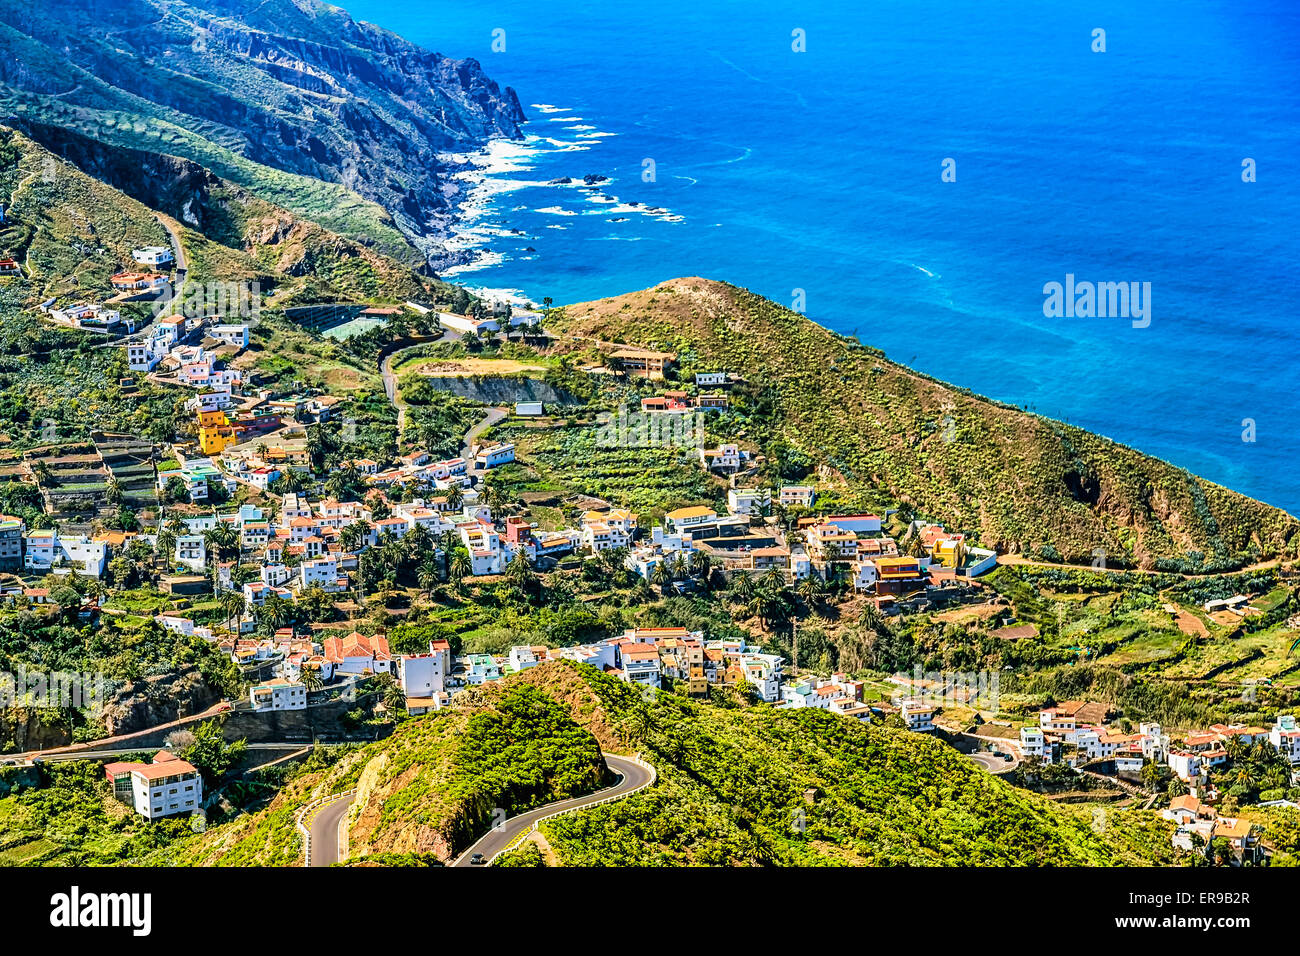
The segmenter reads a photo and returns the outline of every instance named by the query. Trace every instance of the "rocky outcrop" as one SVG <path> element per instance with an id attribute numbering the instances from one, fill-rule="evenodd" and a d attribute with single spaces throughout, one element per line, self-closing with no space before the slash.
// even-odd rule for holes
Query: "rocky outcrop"
<path id="1" fill-rule="evenodd" d="M 200 713 L 215 704 L 220 698 L 220 692 L 207 683 L 195 668 L 188 668 L 175 673 L 150 677 L 130 683 L 105 703 L 102 718 L 108 734 L 114 736 L 131 733 Z"/>
<path id="2" fill-rule="evenodd" d="M 64 746 L 72 741 L 71 726 L 57 712 L 16 707 L 0 709 L 0 753 L 13 753 Z"/>
<path id="3" fill-rule="evenodd" d="M 582 405 L 581 401 L 566 390 L 537 379 L 522 377 L 470 377 L 428 376 L 425 380 L 436 390 L 449 392 L 463 398 L 492 405 L 522 402 L 542 402 L 549 405 Z"/>

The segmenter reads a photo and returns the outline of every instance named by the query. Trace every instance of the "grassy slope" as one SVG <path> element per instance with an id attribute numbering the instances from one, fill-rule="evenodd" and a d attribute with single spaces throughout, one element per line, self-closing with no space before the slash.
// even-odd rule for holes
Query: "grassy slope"
<path id="1" fill-rule="evenodd" d="M 42 73 L 45 86 L 57 92 L 47 93 L 0 85 L 0 111 L 73 130 L 125 148 L 185 156 L 306 218 L 322 223 L 340 233 L 368 241 L 378 250 L 414 265 L 423 259 L 399 230 L 390 215 L 379 205 L 336 183 L 326 182 L 260 164 L 236 152 L 227 132 L 217 125 L 195 122 L 195 118 L 119 89 L 51 52 L 45 45 L 0 22 L 0 46 L 31 71 Z M 75 104 L 60 97 L 68 91 L 76 91 Z M 164 85 L 176 77 L 168 73 L 157 80 Z"/>
<path id="2" fill-rule="evenodd" d="M 990 401 L 913 372 L 756 295 L 723 283 L 688 277 L 649 290 L 568 307 L 548 325 L 569 335 L 694 352 L 698 368 L 727 368 L 776 391 L 778 418 L 772 437 L 836 466 L 852 483 L 879 490 L 952 527 L 978 533 L 983 543 L 1005 550 L 1054 546 L 1064 558 L 1091 561 L 1095 549 L 1104 548 L 1112 565 L 1183 561 L 1191 551 L 1223 567 L 1294 551 L 1298 525 L 1289 515 L 1094 434 Z"/>
<path id="3" fill-rule="evenodd" d="M 191 280 L 258 281 L 281 305 L 299 301 L 401 301 L 433 295 L 448 287 L 421 275 L 400 262 L 260 198 L 245 189 L 176 159 L 177 172 L 204 181 L 202 212 L 205 229 L 181 227 Z M 0 234 L 0 251 L 26 259 L 32 270 L 32 297 L 72 293 L 101 298 L 109 292 L 108 277 L 131 263 L 130 250 L 139 245 L 168 245 L 168 238 L 153 209 L 89 175 L 20 132 L 4 130 L 0 136 L 20 153 L 16 166 L 0 170 L 0 192 L 8 198 L 10 224 Z M 81 141 L 76 146 L 101 163 L 157 163 L 159 157 Z M 86 256 L 73 242 L 101 250 Z"/>
<path id="4" fill-rule="evenodd" d="M 447 860 L 487 829 L 498 806 L 513 814 L 541 804 L 585 793 L 605 785 L 605 770 L 596 739 L 571 719 L 566 710 L 535 688 L 517 682 L 505 688 L 488 688 L 478 693 L 475 705 L 403 722 L 391 736 L 346 757 L 327 772 L 295 779 L 267 810 L 243 817 L 169 850 L 164 858 L 149 861 L 177 865 L 283 865 L 292 861 L 297 845 L 292 832 L 295 811 L 313 797 L 357 786 L 358 794 L 349 836 L 353 857 L 381 854 L 420 854 Z"/>
<path id="5" fill-rule="evenodd" d="M 37 791 L 0 801 L 0 850 L 72 860 L 170 865 L 296 865 L 302 851 L 293 825 L 297 811 L 313 798 L 357 787 L 359 809 L 349 835 L 354 860 L 399 866 L 449 858 L 484 831 L 498 806 L 512 813 L 606 785 L 600 751 L 638 751 L 660 771 L 657 785 L 626 800 L 559 818 L 545 825 L 546 838 L 562 863 L 600 865 L 714 864 L 725 865 L 1043 864 L 1098 865 L 1174 862 L 1165 825 L 1149 813 L 1055 806 L 989 776 L 936 740 L 898 730 L 867 727 L 827 713 L 709 706 L 664 694 L 648 705 L 635 690 L 590 668 L 555 662 L 470 693 L 468 707 L 405 721 L 391 737 L 348 753 L 328 768 L 296 775 L 267 807 L 190 836 L 181 824 L 155 839 L 122 821 L 107 796 Z M 32 843 L 47 819 L 41 808 L 74 798 L 88 802 L 82 816 L 94 822 L 93 845 L 51 830 L 49 841 Z M 801 834 L 792 825 L 801 811 L 807 827 Z"/>
<path id="6" fill-rule="evenodd" d="M 564 663 L 526 671 L 519 679 L 537 683 L 570 706 L 575 718 L 599 735 L 616 735 L 659 769 L 657 786 L 625 800 L 554 819 L 543 826 L 548 841 L 565 863 L 577 865 L 886 865 L 901 864 L 958 865 L 1103 865 L 1171 862 L 1167 833 L 1154 818 L 1111 809 L 1102 815 L 1054 805 L 992 777 L 938 740 L 900 730 L 871 727 L 817 710 L 780 711 L 769 707 L 726 709 L 661 693 L 654 705 L 646 705 L 629 686 L 593 670 Z M 804 794 L 812 788 L 817 792 L 810 804 Z"/>

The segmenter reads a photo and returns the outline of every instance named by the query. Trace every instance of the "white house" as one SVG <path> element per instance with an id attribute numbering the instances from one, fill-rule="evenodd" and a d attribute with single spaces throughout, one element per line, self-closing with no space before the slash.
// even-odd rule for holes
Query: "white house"
<path id="1" fill-rule="evenodd" d="M 1278 715 L 1274 727 L 1270 729 L 1269 736 L 1270 743 L 1293 764 L 1300 763 L 1300 729 L 1297 729 L 1296 718 L 1292 715 Z"/>
<path id="2" fill-rule="evenodd" d="M 660 664 L 658 650 L 654 644 L 646 643 L 624 643 L 618 647 L 622 680 L 629 682 L 654 687 L 660 687 Z"/>
<path id="3" fill-rule="evenodd" d="M 540 663 L 538 653 L 538 649 L 528 645 L 519 645 L 511 648 L 508 658 L 508 663 L 511 669 L 516 672 L 535 667 Z"/>
<path id="4" fill-rule="evenodd" d="M 443 654 L 432 652 L 428 654 L 414 655 L 402 655 L 398 660 L 398 677 L 402 690 L 407 697 L 431 697 L 445 689 L 447 660 Z"/>
<path id="5" fill-rule="evenodd" d="M 1042 731 L 1036 728 L 1025 727 L 1020 729 L 1020 748 L 1023 756 L 1036 758 L 1045 762 L 1050 762 L 1050 756 L 1051 752 L 1047 745 L 1046 737 Z"/>
<path id="6" fill-rule="evenodd" d="M 202 573 L 205 567 L 206 559 L 206 542 L 202 534 L 176 535 L 174 555 L 176 562 L 198 573 Z"/>
<path id="7" fill-rule="evenodd" d="M 438 319 L 443 328 L 463 333 L 476 333 L 487 332 L 494 333 L 500 331 L 500 323 L 494 319 L 477 320 L 470 316 L 459 315 L 451 313 L 439 312 Z"/>
<path id="8" fill-rule="evenodd" d="M 307 706 L 307 696 L 306 689 L 302 684 L 292 683 L 282 678 L 276 678 L 270 681 L 250 688 L 250 700 L 256 712 L 295 710 L 305 710 Z"/>
<path id="9" fill-rule="evenodd" d="M 476 456 L 476 464 L 482 468 L 489 469 L 515 461 L 515 446 L 511 443 L 503 443 L 480 448 Z"/>
<path id="10" fill-rule="evenodd" d="M 150 820 L 200 809 L 202 801 L 202 779 L 197 769 L 187 762 L 164 751 L 157 753 L 152 764 L 115 762 L 105 764 L 105 773 L 113 788 L 114 796 L 121 801 L 132 805 L 137 813 Z"/>
<path id="11" fill-rule="evenodd" d="M 1173 750 L 1168 754 L 1167 762 L 1173 773 L 1186 782 L 1192 783 L 1198 781 L 1202 773 L 1202 764 L 1201 755 L 1194 752 L 1182 750 Z"/>
<path id="12" fill-rule="evenodd" d="M 331 555 L 326 555 L 318 558 L 303 561 L 300 567 L 300 575 L 301 585 L 303 589 L 318 587 L 328 590 L 334 588 L 339 579 L 339 573 L 337 559 Z"/>
<path id="13" fill-rule="evenodd" d="M 933 717 L 934 708 L 920 700 L 906 699 L 899 702 L 899 712 L 906 724 L 907 729 L 918 732 L 927 732 L 934 729 Z"/>
<path id="14" fill-rule="evenodd" d="M 132 257 L 135 262 L 141 265 L 156 267 L 164 266 L 173 262 L 174 256 L 171 248 L 162 246 L 150 246 L 132 250 Z"/>
<path id="15" fill-rule="evenodd" d="M 763 488 L 738 489 L 733 488 L 728 490 L 727 498 L 729 510 L 735 515 L 756 515 L 761 513 L 763 509 L 769 507 L 771 503 L 771 495 L 770 490 Z"/>
<path id="16" fill-rule="evenodd" d="M 728 373 L 724 371 L 720 372 L 699 372 L 695 373 L 695 385 L 702 387 L 706 387 L 721 386 L 727 384 L 728 378 Z"/>
<path id="17" fill-rule="evenodd" d="M 815 491 L 812 486 L 800 485 L 787 485 L 781 487 L 778 492 L 778 502 L 785 507 L 799 506 L 804 507 L 811 507 L 815 499 Z"/>
<path id="18" fill-rule="evenodd" d="M 235 346 L 239 348 L 247 348 L 249 344 L 249 325 L 215 325 L 208 329 L 208 334 L 226 344 Z"/>
<path id="19" fill-rule="evenodd" d="M 33 529 L 24 535 L 24 566 L 27 570 L 40 573 L 56 573 L 65 574 L 74 569 L 79 573 L 98 578 L 103 575 L 107 562 L 107 543 L 94 541 L 84 536 L 61 536 L 55 529 Z"/>
<path id="20" fill-rule="evenodd" d="M 868 591 L 874 588 L 878 577 L 878 572 L 875 563 L 869 560 L 859 560 L 852 563 L 851 567 L 854 587 L 856 591 Z"/>

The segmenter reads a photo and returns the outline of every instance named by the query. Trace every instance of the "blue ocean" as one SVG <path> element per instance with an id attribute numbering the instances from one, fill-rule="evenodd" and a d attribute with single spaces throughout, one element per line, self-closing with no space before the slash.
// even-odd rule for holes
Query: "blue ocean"
<path id="1" fill-rule="evenodd" d="M 687 274 L 727 280 L 791 306 L 799 295 L 809 317 L 954 384 L 1085 427 L 1299 515 L 1300 349 L 1293 288 L 1300 247 L 1300 3 L 1272 0 L 1244 6 L 1221 0 L 1101 0 L 1087 3 L 966 0 L 821 0 L 809 3 L 662 0 L 651 4 L 503 0 L 481 3 L 343 0 L 351 13 L 450 56 L 479 58 L 493 79 L 515 88 L 530 118 L 527 143 L 499 145 L 464 162 L 475 197 L 459 243 L 474 259 L 448 276 L 466 285 L 561 303 L 619 294 Z M 1075 281 L 1150 283 L 1149 322 L 1122 316 L 1045 316 L 1044 285 Z"/>

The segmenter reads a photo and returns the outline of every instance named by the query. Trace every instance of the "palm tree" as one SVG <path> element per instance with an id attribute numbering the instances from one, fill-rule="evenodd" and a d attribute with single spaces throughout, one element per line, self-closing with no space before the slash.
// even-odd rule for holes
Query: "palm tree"
<path id="1" fill-rule="evenodd" d="M 266 598 L 264 603 L 258 613 L 258 623 L 266 632 L 273 633 L 289 621 L 293 613 L 293 607 L 292 602 L 283 598 L 276 594 L 272 594 Z"/>
<path id="2" fill-rule="evenodd" d="M 508 564 L 505 572 L 506 578 L 526 594 L 530 592 L 537 579 L 537 575 L 529 563 L 526 553 L 520 548 Z"/>
<path id="3" fill-rule="evenodd" d="M 651 574 L 651 582 L 659 587 L 666 594 L 667 590 L 671 585 L 674 579 L 666 559 L 662 559 L 655 564 Z"/>
<path id="4" fill-rule="evenodd" d="M 741 604 L 747 603 L 754 596 L 755 586 L 753 580 L 749 573 L 742 571 L 735 574 L 731 582 L 730 592 Z"/>
<path id="5" fill-rule="evenodd" d="M 164 528 L 157 535 L 157 549 L 156 557 L 161 560 L 164 567 L 171 568 L 174 559 L 177 534 L 168 528 Z"/>
<path id="6" fill-rule="evenodd" d="M 219 600 L 219 604 L 224 612 L 228 630 L 234 633 L 233 621 L 242 616 L 246 609 L 247 603 L 242 591 L 231 590 L 222 594 Z"/>
<path id="7" fill-rule="evenodd" d="M 417 573 L 417 580 L 419 584 L 425 591 L 427 596 L 431 598 L 433 589 L 439 581 L 439 570 L 430 555 L 420 567 Z"/>
<path id="8" fill-rule="evenodd" d="M 368 529 L 361 527 L 365 522 L 357 522 L 345 526 L 340 530 L 339 537 L 340 544 L 343 550 L 350 553 L 357 551 Z"/>
<path id="9" fill-rule="evenodd" d="M 120 507 L 124 499 L 124 487 L 122 481 L 115 476 L 110 476 L 106 484 L 105 495 L 105 499 L 108 505 L 115 508 Z"/>
<path id="10" fill-rule="evenodd" d="M 699 578 L 707 586 L 712 568 L 712 560 L 710 555 L 702 550 L 692 550 L 690 557 L 690 565 L 692 573 Z"/>
<path id="11" fill-rule="evenodd" d="M 463 580 L 472 573 L 472 564 L 467 551 L 462 547 L 458 547 L 453 551 L 449 562 L 448 571 L 449 579 L 458 592 L 461 590 Z"/>
<path id="12" fill-rule="evenodd" d="M 461 508 L 464 500 L 464 493 L 461 485 L 457 484 L 452 484 L 447 490 L 446 495 L 447 505 L 453 510 L 457 510 Z"/>
<path id="13" fill-rule="evenodd" d="M 239 556 L 241 549 L 241 542 L 239 533 L 232 525 L 222 522 L 203 534 L 207 548 L 214 553 L 218 561 Z"/>
<path id="14" fill-rule="evenodd" d="M 428 530 L 424 526 L 417 524 L 403 536 L 402 540 L 405 554 L 407 558 L 414 560 L 430 554 L 433 549 L 433 540 Z"/>
<path id="15" fill-rule="evenodd" d="M 304 662 L 300 669 L 298 681 L 305 689 L 309 693 L 319 690 L 324 686 L 318 668 Z"/>
<path id="16" fill-rule="evenodd" d="M 796 592 L 810 613 L 820 608 L 820 602 L 825 590 L 819 578 L 810 573 L 798 582 Z"/>

